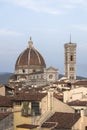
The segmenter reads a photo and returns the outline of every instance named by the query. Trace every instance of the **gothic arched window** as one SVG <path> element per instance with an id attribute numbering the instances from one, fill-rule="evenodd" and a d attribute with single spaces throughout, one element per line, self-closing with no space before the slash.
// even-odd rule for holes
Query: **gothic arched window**
<path id="1" fill-rule="evenodd" d="M 73 61 L 73 56 L 71 54 L 70 59 L 70 61 Z"/>

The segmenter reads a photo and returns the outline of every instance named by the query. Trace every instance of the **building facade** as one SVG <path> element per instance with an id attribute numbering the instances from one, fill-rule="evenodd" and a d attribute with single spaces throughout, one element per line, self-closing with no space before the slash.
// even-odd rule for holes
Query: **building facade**
<path id="1" fill-rule="evenodd" d="M 50 89 L 48 92 L 44 92 L 42 93 L 34 91 L 29 93 L 20 93 L 16 95 L 15 96 L 13 103 L 14 117 L 14 130 L 17 130 L 17 126 L 19 125 L 26 124 L 24 123 L 29 124 L 38 125 L 40 127 L 44 121 L 48 119 L 50 117 L 56 112 L 74 113 L 75 112 L 73 108 L 72 108 L 66 104 L 59 100 L 58 96 L 59 95 L 52 90 L 54 89 Z"/>

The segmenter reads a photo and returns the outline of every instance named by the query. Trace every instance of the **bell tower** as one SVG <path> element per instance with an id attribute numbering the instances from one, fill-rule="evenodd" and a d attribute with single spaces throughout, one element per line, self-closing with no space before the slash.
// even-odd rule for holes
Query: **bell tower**
<path id="1" fill-rule="evenodd" d="M 71 39 L 70 37 L 70 42 L 65 44 L 64 45 L 65 52 L 64 55 L 64 73 L 67 78 L 71 81 L 77 80 L 76 79 L 76 45 L 77 47 L 76 43 L 71 43 Z"/>

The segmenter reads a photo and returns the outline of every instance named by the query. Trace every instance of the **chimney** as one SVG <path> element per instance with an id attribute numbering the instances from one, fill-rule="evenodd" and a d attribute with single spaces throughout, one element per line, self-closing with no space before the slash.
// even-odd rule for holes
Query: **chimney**
<path id="1" fill-rule="evenodd" d="M 84 109 L 81 109 L 80 113 L 82 118 L 85 114 L 84 110 L 85 111 Z"/>

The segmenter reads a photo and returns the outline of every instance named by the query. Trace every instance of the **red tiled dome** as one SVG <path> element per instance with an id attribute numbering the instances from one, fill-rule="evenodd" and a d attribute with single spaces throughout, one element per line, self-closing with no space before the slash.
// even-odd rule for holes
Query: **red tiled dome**
<path id="1" fill-rule="evenodd" d="M 46 65 L 44 60 L 41 54 L 33 47 L 33 43 L 31 39 L 30 37 L 29 46 L 29 47 L 22 52 L 19 56 L 16 62 L 15 69 L 20 69 L 24 68 L 22 69 L 26 68 L 30 69 L 28 68 L 33 68 L 37 67 L 38 69 L 38 67 L 42 68 L 46 68 Z"/>

